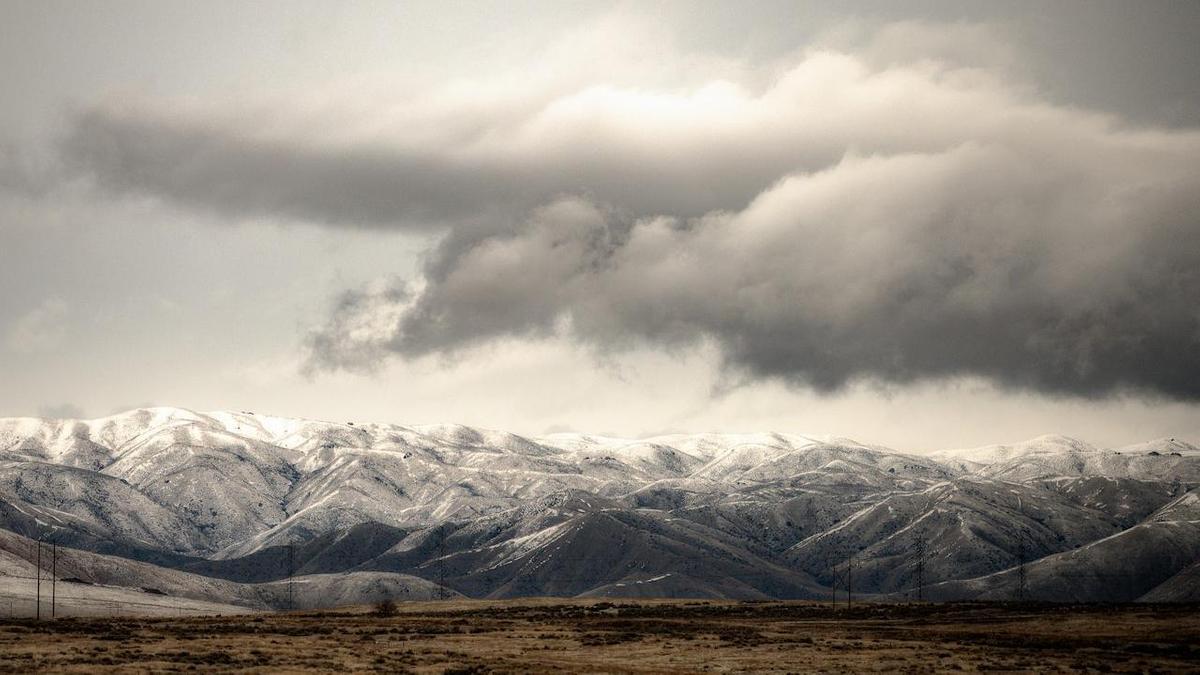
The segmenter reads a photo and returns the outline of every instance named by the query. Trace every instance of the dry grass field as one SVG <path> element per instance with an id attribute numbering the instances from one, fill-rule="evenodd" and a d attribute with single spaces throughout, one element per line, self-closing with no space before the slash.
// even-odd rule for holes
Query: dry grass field
<path id="1" fill-rule="evenodd" d="M 172 672 L 201 670 L 297 672 L 627 672 L 650 673 L 722 671 L 787 672 L 922 672 L 986 671 L 1200 672 L 1200 608 L 1193 606 L 1143 606 L 859 605 L 848 611 L 813 603 L 737 603 L 670 601 L 591 602 L 531 599 L 504 602 L 466 601 L 402 604 L 394 617 L 375 616 L 367 607 L 330 612 L 175 618 L 77 618 L 38 623 L 23 619 L 0 623 L 0 670 L 7 672 Z"/>

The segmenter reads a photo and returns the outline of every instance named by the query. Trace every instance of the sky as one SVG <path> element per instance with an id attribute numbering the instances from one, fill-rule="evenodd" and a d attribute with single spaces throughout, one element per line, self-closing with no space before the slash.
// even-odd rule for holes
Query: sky
<path id="1" fill-rule="evenodd" d="M 241 410 L 332 420 L 473 424 L 534 435 L 569 430 L 637 437 L 679 431 L 780 431 L 842 436 L 912 451 L 971 446 L 1061 432 L 1107 448 L 1165 436 L 1200 442 L 1200 53 L 1200 4 L 1192 2 L 460 2 L 51 2 L 0 3 L 0 415 L 95 417 L 142 405 Z"/>

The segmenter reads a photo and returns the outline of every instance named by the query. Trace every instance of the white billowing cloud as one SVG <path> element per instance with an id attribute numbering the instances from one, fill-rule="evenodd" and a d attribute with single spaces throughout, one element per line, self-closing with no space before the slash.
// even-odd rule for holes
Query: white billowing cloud
<path id="1" fill-rule="evenodd" d="M 66 335 L 69 308 L 66 302 L 60 298 L 50 297 L 25 314 L 16 319 L 8 329 L 5 342 L 9 349 L 17 353 L 28 354 L 52 351 L 60 346 Z"/>
<path id="2" fill-rule="evenodd" d="M 360 289 L 351 289 L 341 294 L 337 300 L 327 327 L 310 335 L 308 344 L 312 358 L 301 368 L 310 374 L 319 368 L 338 369 L 366 373 L 375 371 L 390 352 L 390 346 L 399 325 L 410 305 L 411 295 L 401 280 L 392 278 L 377 280 Z"/>
<path id="3" fill-rule="evenodd" d="M 1008 133 L 1041 116 L 1058 112 L 1030 101 L 978 68 L 960 68 L 946 61 L 874 56 L 881 48 L 868 43 L 863 54 L 814 49 L 789 64 L 756 70 L 747 66 L 632 49 L 609 27 L 575 45 L 556 46 L 530 73 L 502 74 L 485 81 L 458 81 L 405 93 L 356 87 L 307 92 L 298 100 L 220 105 L 216 103 L 123 101 L 81 110 L 63 143 L 66 163 L 114 192 L 152 195 L 232 215 L 279 215 L 345 225 L 422 228 L 523 213 L 562 192 L 581 193 L 636 214 L 700 215 L 714 209 L 738 209 L 782 175 L 830 166 L 847 152 L 882 153 L 943 150 L 969 138 L 979 140 Z M 612 71 L 606 74 L 579 56 L 585 48 Z M 678 82 L 667 85 L 663 70 L 674 71 Z"/>
<path id="4" fill-rule="evenodd" d="M 1047 104 L 1011 75 L 1010 54 L 978 26 L 905 24 L 885 28 L 867 41 L 808 50 L 787 64 L 763 68 L 695 62 L 682 55 L 616 51 L 612 78 L 585 67 L 579 77 L 540 72 L 524 87 L 512 75 L 359 103 L 214 111 L 168 104 L 101 106 L 80 112 L 62 147 L 67 164 L 112 192 L 147 195 L 235 216 L 273 214 L 335 225 L 448 230 L 421 277 L 345 294 L 325 327 L 309 335 L 313 367 L 369 370 L 387 355 L 442 354 L 496 340 L 563 334 L 600 350 L 713 343 L 729 372 L 833 390 L 859 378 L 902 382 L 977 375 L 1004 386 L 1089 396 L 1129 390 L 1200 399 L 1200 276 L 1200 132 L 1130 128 L 1112 116 Z M 662 76 L 672 66 L 681 73 L 675 84 Z"/>

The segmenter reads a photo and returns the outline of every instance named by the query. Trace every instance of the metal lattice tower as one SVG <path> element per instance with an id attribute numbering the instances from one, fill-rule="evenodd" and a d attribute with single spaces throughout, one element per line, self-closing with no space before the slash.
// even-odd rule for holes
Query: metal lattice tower
<path id="1" fill-rule="evenodd" d="M 51 617 L 53 620 L 56 616 L 56 594 L 57 562 L 57 543 L 55 540 L 52 544 L 51 594 Z"/>
<path id="2" fill-rule="evenodd" d="M 1027 581 L 1026 568 L 1026 551 L 1023 537 L 1018 543 L 1018 548 L 1017 585 L 1015 599 L 1019 602 L 1023 602 L 1026 598 L 1026 585 Z"/>
<path id="3" fill-rule="evenodd" d="M 854 554 L 852 553 L 848 556 L 847 573 L 847 609 L 852 608 L 852 582 L 853 576 Z"/>
<path id="4" fill-rule="evenodd" d="M 294 586 L 295 569 L 294 544 L 289 543 L 287 547 L 287 568 L 288 584 L 287 588 L 288 600 L 288 608 L 290 612 L 295 609 Z"/>
<path id="5" fill-rule="evenodd" d="M 36 609 L 35 613 L 37 621 L 41 619 L 41 612 L 40 593 L 42 574 L 41 558 L 42 542 L 40 535 L 36 541 Z"/>
<path id="6" fill-rule="evenodd" d="M 924 575 L 925 560 L 927 552 L 926 540 L 922 537 L 919 537 L 916 542 L 916 568 L 915 572 L 916 580 L 916 599 L 919 603 L 923 601 Z"/>
<path id="7" fill-rule="evenodd" d="M 445 567 L 446 545 L 445 523 L 438 527 L 438 550 L 437 567 L 438 589 L 437 593 L 439 599 L 447 599 L 446 584 L 446 571 Z"/>

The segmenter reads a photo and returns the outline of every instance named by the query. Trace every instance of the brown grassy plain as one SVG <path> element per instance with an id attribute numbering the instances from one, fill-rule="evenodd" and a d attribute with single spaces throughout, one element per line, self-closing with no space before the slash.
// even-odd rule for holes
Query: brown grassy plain
<path id="1" fill-rule="evenodd" d="M 368 609 L 216 617 L 69 619 L 38 623 L 19 619 L 0 623 L 0 670 L 7 672 L 179 672 L 201 670 L 256 672 L 623 672 L 654 673 L 733 671 L 770 672 L 921 672 L 986 671 L 1200 672 L 1200 606 L 895 605 L 863 604 L 833 612 L 826 604 L 789 602 L 744 603 L 635 600 L 606 602 L 525 599 L 510 601 L 456 601 L 401 604 L 395 617 L 374 616 Z"/>

